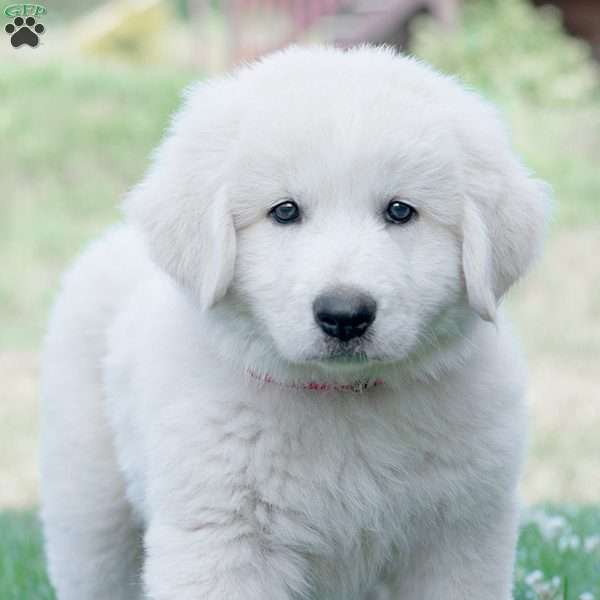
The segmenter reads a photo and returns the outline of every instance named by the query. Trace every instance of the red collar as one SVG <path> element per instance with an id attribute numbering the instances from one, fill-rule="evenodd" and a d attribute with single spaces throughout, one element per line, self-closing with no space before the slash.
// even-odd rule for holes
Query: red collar
<path id="1" fill-rule="evenodd" d="M 253 378 L 263 383 L 272 383 L 286 388 L 319 392 L 344 392 L 363 393 L 369 389 L 384 385 L 384 381 L 380 379 L 369 379 L 361 380 L 350 383 L 322 383 L 315 381 L 308 381 L 304 382 L 300 381 L 284 382 L 276 380 L 270 374 L 262 374 L 248 367 L 247 373 Z"/>

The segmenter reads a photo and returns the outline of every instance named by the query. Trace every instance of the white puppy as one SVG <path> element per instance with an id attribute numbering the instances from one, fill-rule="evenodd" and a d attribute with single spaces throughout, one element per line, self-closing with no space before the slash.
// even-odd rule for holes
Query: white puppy
<path id="1" fill-rule="evenodd" d="M 346 52 L 328 48 L 289 49 L 225 77 L 193 87 L 145 178 L 125 202 L 126 223 L 93 244 L 70 271 L 52 317 L 43 360 L 43 514 L 50 574 L 60 600 L 357 600 L 509 600 L 517 527 L 517 484 L 524 447 L 524 368 L 497 302 L 528 267 L 540 248 L 546 217 L 546 188 L 520 164 L 493 109 L 473 93 L 420 63 L 387 50 L 364 47 Z"/>

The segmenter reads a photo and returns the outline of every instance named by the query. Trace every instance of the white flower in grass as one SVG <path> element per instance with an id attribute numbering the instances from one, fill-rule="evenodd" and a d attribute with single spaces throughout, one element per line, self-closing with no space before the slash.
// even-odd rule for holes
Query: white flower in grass
<path id="1" fill-rule="evenodd" d="M 524 579 L 525 583 L 530 586 L 533 586 L 543 580 L 543 574 L 540 570 L 535 570 L 527 575 Z"/>
<path id="2" fill-rule="evenodd" d="M 553 596 L 554 589 L 549 582 L 545 582 L 540 584 L 536 587 L 536 591 L 540 600 L 550 600 Z"/>
<path id="3" fill-rule="evenodd" d="M 549 581 L 545 580 L 542 571 L 537 570 L 528 574 L 524 579 L 525 583 L 531 588 L 527 593 L 527 598 L 534 598 L 537 600 L 556 600 L 557 591 L 560 589 L 561 581 L 560 577 L 555 576 Z"/>
<path id="4" fill-rule="evenodd" d="M 542 536 L 546 541 L 554 539 L 560 535 L 570 533 L 569 525 L 566 519 L 560 515 L 551 515 L 539 509 L 532 509 L 524 513 L 522 521 L 523 525 L 531 524 L 536 525 Z"/>
<path id="5" fill-rule="evenodd" d="M 561 537 L 558 541 L 558 547 L 560 551 L 573 550 L 578 550 L 581 545 L 581 540 L 577 535 L 571 534 Z"/>
<path id="6" fill-rule="evenodd" d="M 585 538 L 583 544 L 585 552 L 591 553 L 595 551 L 596 549 L 600 547 L 600 535 L 594 535 Z"/>

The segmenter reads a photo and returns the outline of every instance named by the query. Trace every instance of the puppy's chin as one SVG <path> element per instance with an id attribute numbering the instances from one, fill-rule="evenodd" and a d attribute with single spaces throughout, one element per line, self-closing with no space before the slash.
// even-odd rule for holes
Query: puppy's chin
<path id="1" fill-rule="evenodd" d="M 305 358 L 303 362 L 319 368 L 319 369 L 329 373 L 347 373 L 363 371 L 374 365 L 379 365 L 383 362 L 381 357 L 370 348 L 370 345 L 361 340 L 346 342 L 338 342 L 327 340 L 323 348 Z"/>
<path id="2" fill-rule="evenodd" d="M 311 363 L 325 371 L 331 372 L 334 371 L 342 371 L 346 372 L 364 368 L 375 362 L 364 352 L 357 352 L 349 353 L 342 353 L 326 354 L 321 356 L 317 356 L 306 362 Z"/>

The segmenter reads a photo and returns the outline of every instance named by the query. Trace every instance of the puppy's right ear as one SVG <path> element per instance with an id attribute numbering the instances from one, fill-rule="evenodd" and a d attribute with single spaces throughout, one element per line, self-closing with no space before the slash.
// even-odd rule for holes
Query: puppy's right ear
<path id="1" fill-rule="evenodd" d="M 464 167 L 465 181 L 462 258 L 466 289 L 470 306 L 485 320 L 494 321 L 498 303 L 511 286 L 523 276 L 540 252 L 547 226 L 550 204 L 550 187 L 532 177 L 513 152 L 508 139 L 500 123 L 488 115 L 487 128 L 481 125 L 476 133 L 485 133 L 479 137 L 471 135 L 476 140 L 464 145 L 471 153 Z M 465 130 L 476 130 L 471 123 Z"/>
<path id="2" fill-rule="evenodd" d="M 228 162 L 239 131 L 239 93 L 234 79 L 222 79 L 189 89 L 184 106 L 174 119 L 170 130 L 155 155 L 153 163 L 145 178 L 131 193 L 124 203 L 124 210 L 127 220 L 142 231 L 147 241 L 151 255 L 155 262 L 185 288 L 192 291 L 204 308 L 208 308 L 224 296 L 233 276 L 235 260 L 235 231 L 228 203 L 226 174 Z"/>

